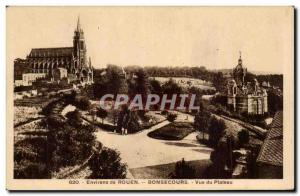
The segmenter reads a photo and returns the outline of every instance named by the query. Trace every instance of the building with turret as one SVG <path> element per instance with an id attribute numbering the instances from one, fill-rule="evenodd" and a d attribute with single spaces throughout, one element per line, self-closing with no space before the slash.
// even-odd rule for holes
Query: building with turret
<path id="1" fill-rule="evenodd" d="M 241 52 L 239 57 L 238 64 L 233 70 L 232 74 L 232 78 L 228 81 L 227 88 L 227 106 L 234 112 L 243 114 L 258 115 L 262 115 L 268 112 L 268 96 L 266 90 L 260 86 L 259 82 L 255 79 L 252 81 L 245 81 L 247 70 L 243 65 L 241 56 Z"/>
<path id="2" fill-rule="evenodd" d="M 24 60 L 17 59 L 14 63 L 14 68 L 18 73 L 18 77 L 14 77 L 15 83 L 20 84 L 20 74 L 30 74 L 31 78 L 38 78 L 42 74 L 51 81 L 56 81 L 60 79 L 67 78 L 73 79 L 72 81 L 76 80 L 80 82 L 89 84 L 93 83 L 93 69 L 91 59 L 87 57 L 87 50 L 84 35 L 83 29 L 81 28 L 80 19 L 78 18 L 76 29 L 75 28 L 73 39 L 73 47 L 42 48 L 33 48 Z M 34 76 L 36 73 L 37 77 Z"/>

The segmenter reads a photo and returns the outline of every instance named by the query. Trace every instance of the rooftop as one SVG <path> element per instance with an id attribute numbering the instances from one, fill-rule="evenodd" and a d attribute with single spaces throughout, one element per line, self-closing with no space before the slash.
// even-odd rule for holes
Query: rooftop
<path id="1" fill-rule="evenodd" d="M 31 51 L 29 56 L 32 57 L 45 57 L 62 56 L 71 56 L 73 52 L 73 47 L 59 47 L 55 48 L 33 48 Z"/>
<path id="2" fill-rule="evenodd" d="M 257 160 L 258 163 L 262 163 L 277 166 L 282 166 L 283 164 L 283 113 L 284 112 L 280 111 L 275 114 L 275 116 L 271 125 L 271 129 L 270 129 L 264 142 L 262 146 L 259 154 Z"/>

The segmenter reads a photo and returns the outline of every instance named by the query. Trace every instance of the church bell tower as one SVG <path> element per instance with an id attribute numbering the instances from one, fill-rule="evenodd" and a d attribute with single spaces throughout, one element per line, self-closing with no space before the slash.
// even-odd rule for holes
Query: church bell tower
<path id="1" fill-rule="evenodd" d="M 77 25 L 77 26 L 74 32 L 73 43 L 74 50 L 75 64 L 76 69 L 81 69 L 79 68 L 85 67 L 87 66 L 86 51 L 86 46 L 84 37 L 84 33 L 81 27 L 80 23 L 80 19 L 78 16 Z"/>

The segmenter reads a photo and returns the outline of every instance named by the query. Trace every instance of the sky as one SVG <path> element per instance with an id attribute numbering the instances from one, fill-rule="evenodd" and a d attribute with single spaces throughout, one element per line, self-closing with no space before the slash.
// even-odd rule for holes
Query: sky
<path id="1" fill-rule="evenodd" d="M 92 58 L 92 63 L 95 68 L 105 67 L 108 63 L 124 66 L 129 65 L 152 66 L 204 66 L 208 69 L 223 69 L 232 68 L 237 65 L 240 50 L 241 52 L 244 66 L 253 71 L 268 73 L 282 73 L 284 66 L 292 62 L 293 56 L 293 16 L 291 7 L 153 7 L 8 7 L 6 16 L 7 60 L 8 66 L 12 66 L 14 58 L 25 58 L 32 48 L 72 46 L 73 36 L 77 21 L 77 17 L 80 16 L 81 25 L 85 34 L 88 56 Z"/>

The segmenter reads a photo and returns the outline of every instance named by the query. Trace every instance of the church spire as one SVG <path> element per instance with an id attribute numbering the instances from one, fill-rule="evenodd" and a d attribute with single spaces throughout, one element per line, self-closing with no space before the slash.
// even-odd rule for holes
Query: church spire
<path id="1" fill-rule="evenodd" d="M 80 20 L 80 16 L 78 14 L 77 27 L 77 31 L 80 31 L 81 29 Z"/>
<path id="2" fill-rule="evenodd" d="M 242 67 L 242 60 L 241 56 L 242 52 L 240 50 L 239 53 L 238 65 L 241 65 Z"/>
<path id="3" fill-rule="evenodd" d="M 91 57 L 89 57 L 89 68 L 92 68 L 91 61 Z"/>

